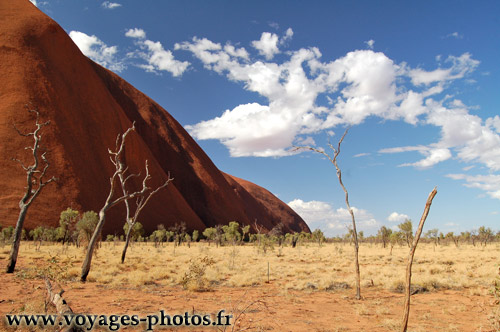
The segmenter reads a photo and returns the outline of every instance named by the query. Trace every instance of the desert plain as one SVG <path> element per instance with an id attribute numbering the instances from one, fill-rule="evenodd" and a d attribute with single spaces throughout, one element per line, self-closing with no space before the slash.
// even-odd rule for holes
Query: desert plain
<path id="1" fill-rule="evenodd" d="M 380 244 L 364 243 L 360 244 L 361 290 L 362 300 L 355 300 L 353 253 L 352 245 L 345 243 L 303 243 L 294 248 L 290 246 L 269 248 L 265 251 L 251 244 L 218 247 L 201 242 L 178 246 L 171 243 L 133 243 L 124 264 L 119 263 L 123 242 L 103 242 L 98 250 L 86 283 L 78 281 L 84 254 L 83 248 L 46 243 L 37 248 L 36 242 L 26 241 L 21 244 L 19 259 L 15 274 L 0 273 L 0 314 L 40 314 L 45 312 L 46 289 L 44 281 L 46 277 L 65 290 L 64 297 L 75 313 L 144 316 L 157 313 L 161 310 L 173 315 L 185 312 L 214 315 L 221 309 L 234 316 L 229 327 L 193 327 L 155 328 L 155 330 L 180 331 L 399 331 L 403 307 L 402 290 L 408 250 L 407 246 L 395 246 L 391 252 Z M 499 278 L 500 243 L 491 243 L 485 246 L 464 244 L 457 247 L 452 244 L 435 246 L 431 243 L 421 243 L 417 249 L 413 266 L 411 307 L 408 331 L 499 331 L 499 317 L 498 294 L 494 290 Z M 0 265 L 6 265 L 10 246 L 0 247 Z M 120 330 L 145 330 L 144 325 L 139 328 L 124 327 Z M 24 327 L 17 330 L 36 331 L 41 329 Z M 3 319 L 1 329 L 10 330 Z M 56 312 L 48 306 L 48 312 Z"/>

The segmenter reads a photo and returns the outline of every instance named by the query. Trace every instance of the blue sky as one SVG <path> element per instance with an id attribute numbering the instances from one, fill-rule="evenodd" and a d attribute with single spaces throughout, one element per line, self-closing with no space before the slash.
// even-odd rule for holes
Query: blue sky
<path id="1" fill-rule="evenodd" d="M 318 153 L 292 151 L 296 144 L 328 149 L 329 140 L 335 145 L 347 126 L 351 128 L 343 143 L 339 163 L 360 230 L 372 235 L 383 225 L 394 228 L 407 217 L 418 223 L 429 192 L 437 185 L 439 189 L 424 229 L 439 228 L 442 232 L 471 230 L 483 225 L 500 230 L 500 119 L 499 113 L 500 29 L 500 3 L 496 1 L 422 1 L 416 2 L 390 1 L 125 1 L 37 0 L 36 5 L 60 24 L 87 56 L 117 73 L 160 104 L 186 128 L 221 170 L 263 186 L 294 208 L 313 229 L 320 228 L 329 236 L 345 233 L 350 220 L 333 165 Z"/>

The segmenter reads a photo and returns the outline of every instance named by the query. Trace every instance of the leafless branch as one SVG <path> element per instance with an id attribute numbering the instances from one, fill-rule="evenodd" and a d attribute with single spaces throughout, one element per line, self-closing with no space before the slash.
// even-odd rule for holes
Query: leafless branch
<path id="1" fill-rule="evenodd" d="M 140 173 L 136 173 L 138 174 L 131 174 L 127 176 L 124 180 L 124 183 L 126 183 L 131 179 L 129 178 L 135 177 L 139 177 L 140 175 Z M 127 171 L 128 167 L 125 169 L 125 173 Z"/>
<path id="2" fill-rule="evenodd" d="M 131 208 L 127 198 L 124 202 L 126 207 L 126 222 L 128 225 L 128 230 L 126 236 L 125 245 L 122 254 L 122 263 L 124 262 L 126 253 L 130 240 L 130 236 L 132 229 L 136 223 L 141 212 L 145 207 L 151 198 L 158 192 L 162 189 L 166 187 L 173 179 L 170 175 L 169 171 L 167 179 L 162 185 L 151 191 L 150 192 L 151 188 L 148 187 L 147 182 L 151 177 L 149 170 L 148 162 L 146 159 L 145 164 L 145 175 L 142 184 L 142 194 L 138 195 L 135 201 L 135 210 L 132 217 L 131 214 Z M 126 195 L 128 194 L 128 190 L 126 187 L 126 183 L 129 178 L 135 174 L 130 175 L 124 178 L 122 173 L 119 177 L 122 189 L 123 194 Z M 146 193 L 149 191 L 149 194 Z"/>
<path id="3" fill-rule="evenodd" d="M 89 272 L 91 264 L 93 251 L 100 235 L 105 222 L 106 213 L 108 209 L 122 202 L 125 202 L 127 213 L 126 223 L 130 225 L 136 222 L 130 218 L 130 208 L 128 200 L 134 198 L 139 198 L 138 202 L 143 204 L 139 211 L 142 209 L 152 195 L 157 192 L 160 188 L 151 193 L 145 201 L 141 198 L 147 194 L 150 189 L 147 185 L 147 181 L 151 178 L 146 160 L 146 173 L 143 182 L 142 189 L 134 192 L 129 192 L 125 185 L 130 178 L 139 175 L 134 174 L 126 175 L 128 167 L 123 160 L 123 154 L 125 146 L 125 142 L 128 135 L 135 130 L 135 121 L 131 127 L 126 130 L 123 134 L 117 136 L 115 143 L 115 150 L 108 149 L 111 161 L 115 167 L 115 171 L 110 178 L 110 191 L 104 205 L 99 213 L 99 221 L 89 242 L 85 259 L 82 266 L 80 281 L 85 282 Z M 122 195 L 113 199 L 116 189 L 115 185 L 117 176 L 122 189 Z M 170 175 L 166 182 L 162 187 L 166 186 L 171 180 Z M 128 233 L 132 230 L 130 226 Z M 138 215 L 137 210 L 135 215 Z"/>
<path id="4" fill-rule="evenodd" d="M 16 158 L 12 158 L 12 160 L 16 162 L 26 171 L 28 171 L 28 169 L 20 160 Z"/>
<path id="5" fill-rule="evenodd" d="M 255 325 L 259 323 L 259 320 L 246 319 L 247 314 L 254 310 L 261 311 L 265 311 L 269 312 L 269 308 L 267 304 L 264 300 L 260 299 L 253 300 L 248 302 L 248 297 L 246 293 L 233 305 L 231 305 L 231 309 L 230 311 L 233 317 L 233 321 L 230 330 L 232 332 L 239 332 L 256 329 Z M 219 327 L 217 331 L 224 332 L 229 330 L 229 326 L 222 326 L 224 327 Z"/>
<path id="6" fill-rule="evenodd" d="M 174 180 L 171 176 L 169 171 L 167 178 L 167 179 L 162 185 L 158 187 L 154 190 L 150 192 L 146 199 L 143 201 L 141 200 L 140 204 L 137 205 L 136 216 L 143 209 L 151 198 L 152 197 L 158 192 L 162 189 L 166 187 L 170 182 Z M 142 196 L 143 199 L 146 196 Z"/>
<path id="7" fill-rule="evenodd" d="M 307 146 L 308 147 L 295 147 L 294 151 L 302 149 L 307 149 L 321 154 L 328 158 L 329 161 L 335 166 L 338 179 L 341 186 L 345 194 L 345 199 L 346 205 L 351 216 L 352 222 L 353 236 L 355 251 L 355 257 L 356 279 L 356 299 L 361 299 L 360 288 L 360 282 L 359 259 L 358 255 L 359 251 L 359 247 L 358 243 L 356 225 L 354 213 L 349 203 L 348 192 L 343 183 L 342 178 L 342 173 L 340 167 L 338 166 L 337 159 L 340 153 L 341 149 L 341 145 L 348 132 L 350 128 L 348 127 L 345 131 L 338 143 L 337 148 L 335 148 L 329 141 L 328 145 L 333 152 L 333 158 L 327 153 L 323 150 Z"/>
<path id="8" fill-rule="evenodd" d="M 35 126 L 35 131 L 28 133 L 23 133 L 13 124 L 14 129 L 20 136 L 33 138 L 33 145 L 24 148 L 30 150 L 33 161 L 32 165 L 27 166 L 18 159 L 13 158 L 23 169 L 26 173 L 26 183 L 25 192 L 19 203 L 20 211 L 14 233 L 14 237 L 7 267 L 7 273 L 14 272 L 15 267 L 19 250 L 21 234 L 27 211 L 29 207 L 46 185 L 57 180 L 54 176 L 44 182 L 44 178 L 50 165 L 47 159 L 46 152 L 40 153 L 40 144 L 42 137 L 41 131 L 43 127 L 48 125 L 50 121 L 39 123 L 40 115 L 37 110 L 28 110 L 36 115 Z M 40 158 L 44 168 L 40 171 Z"/>

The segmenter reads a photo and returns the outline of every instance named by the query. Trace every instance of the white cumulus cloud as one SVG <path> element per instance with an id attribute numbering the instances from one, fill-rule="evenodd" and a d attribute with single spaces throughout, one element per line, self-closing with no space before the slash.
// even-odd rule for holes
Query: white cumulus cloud
<path id="1" fill-rule="evenodd" d="M 451 63 L 450 67 L 445 69 L 439 68 L 432 71 L 428 71 L 418 68 L 409 71 L 409 75 L 415 85 L 425 84 L 426 85 L 437 82 L 443 82 L 463 78 L 468 73 L 476 69 L 479 64 L 479 61 L 472 59 L 471 53 L 465 53 L 458 57 L 449 56 L 446 61 L 447 63 Z"/>
<path id="2" fill-rule="evenodd" d="M 465 186 L 472 188 L 477 188 L 482 190 L 486 192 L 491 198 L 500 199 L 500 175 L 493 174 L 483 175 L 478 175 L 456 174 L 448 174 L 447 177 L 456 180 L 460 180 L 465 181 Z"/>
<path id="3" fill-rule="evenodd" d="M 137 65 L 149 72 L 165 71 L 169 72 L 175 77 L 182 76 L 184 72 L 188 69 L 190 63 L 186 61 L 178 61 L 170 50 L 166 50 L 160 42 L 146 39 L 146 32 L 142 29 L 134 28 L 128 30 L 124 36 L 135 39 L 135 43 L 140 47 L 139 51 L 129 53 L 129 57 L 134 58 L 140 58 L 147 62 Z"/>
<path id="4" fill-rule="evenodd" d="M 283 156 L 299 135 L 315 133 L 344 123 L 359 124 L 372 115 L 393 119 L 402 118 L 412 123 L 425 111 L 425 107 L 421 106 L 422 100 L 411 93 L 397 95 L 395 83 L 398 67 L 383 54 L 370 51 L 361 51 L 351 52 L 345 57 L 326 64 L 319 61 L 321 54 L 318 49 L 302 49 L 290 53 L 290 59 L 282 63 L 274 63 L 248 60 L 247 52 L 240 52 L 246 56 L 238 58 L 224 50 L 221 45 L 206 39 L 193 38 L 192 42 L 177 43 L 176 48 L 190 51 L 203 62 L 206 68 L 227 76 L 230 80 L 244 83 L 247 90 L 256 92 L 268 99 L 269 105 L 261 105 L 258 112 L 253 104 L 236 106 L 233 110 L 226 110 L 222 116 L 186 127 L 198 139 L 218 139 L 229 148 L 232 156 Z M 315 105 L 318 95 L 337 90 L 342 82 L 346 84 L 331 109 Z M 238 128 L 227 130 L 229 122 Z M 271 144 L 267 149 L 263 144 Z M 310 73 L 305 69 L 311 68 Z"/>
<path id="5" fill-rule="evenodd" d="M 304 219 L 311 229 L 320 228 L 328 236 L 338 235 L 346 233 L 348 229 L 352 224 L 352 220 L 349 211 L 345 208 L 340 208 L 334 209 L 329 203 L 318 201 L 309 201 L 307 202 L 300 199 L 295 199 L 287 204 Z M 372 214 L 365 210 L 352 207 L 355 217 L 358 231 L 374 231 L 380 226 Z"/>
<path id="6" fill-rule="evenodd" d="M 293 28 L 288 28 L 285 33 L 285 34 L 280 40 L 280 45 L 284 45 L 285 44 L 293 38 L 294 33 L 292 29 Z"/>
<path id="7" fill-rule="evenodd" d="M 294 131 L 289 129 L 291 124 L 280 114 L 271 114 L 271 110 L 269 106 L 264 106 L 257 103 L 236 106 L 233 110 L 226 110 L 221 116 L 211 120 L 201 122 L 193 126 L 186 126 L 186 128 L 191 134 L 199 139 L 218 139 L 229 148 L 231 155 L 237 157 L 250 155 L 262 157 L 273 156 L 283 156 L 289 153 L 281 147 L 290 145 L 294 138 Z M 259 131 L 254 129 L 259 127 Z"/>
<path id="8" fill-rule="evenodd" d="M 279 39 L 278 35 L 271 33 L 267 32 L 263 32 L 261 36 L 260 40 L 252 42 L 252 46 L 259 51 L 260 54 L 264 56 L 267 60 L 271 60 L 275 54 L 279 53 L 278 43 Z"/>
<path id="9" fill-rule="evenodd" d="M 289 61 L 281 64 L 248 61 L 248 52 L 242 48 L 236 49 L 230 44 L 223 46 L 206 39 L 193 38 L 192 42 L 186 42 L 176 45 L 176 49 L 182 49 L 192 52 L 197 58 L 201 60 L 206 68 L 227 76 L 230 80 L 244 83 L 247 90 L 256 92 L 264 96 L 270 101 L 268 105 L 254 103 L 239 105 L 231 110 L 227 110 L 219 117 L 186 127 L 192 135 L 199 139 L 218 139 L 228 147 L 232 156 L 283 156 L 289 154 L 288 150 L 292 145 L 298 133 L 305 134 L 317 131 L 322 123 L 315 114 L 321 111 L 314 106 L 314 100 L 319 92 L 324 88 L 308 80 L 307 75 L 301 64 L 319 55 L 315 50 L 303 50 L 293 55 Z"/>
<path id="10" fill-rule="evenodd" d="M 429 168 L 446 160 L 455 159 L 466 163 L 477 162 L 484 164 L 492 171 L 500 170 L 500 116 L 495 116 L 484 121 L 478 116 L 473 114 L 465 104 L 446 91 L 456 80 L 465 81 L 480 64 L 470 53 L 435 57 L 439 67 L 435 69 L 412 68 L 406 63 L 397 64 L 384 53 L 371 50 L 355 50 L 331 61 L 323 61 L 320 49 L 313 47 L 283 52 L 278 47 L 294 36 L 291 27 L 281 39 L 276 33 L 264 32 L 258 41 L 252 43 L 254 50 L 239 48 L 227 41 L 225 45 L 205 38 L 192 37 L 192 40 L 175 44 L 175 49 L 189 52 L 202 63 L 205 68 L 224 76 L 229 80 L 241 84 L 245 90 L 254 92 L 266 100 L 238 105 L 224 111 L 217 117 L 186 126 L 187 130 L 197 139 L 216 139 L 226 146 L 233 157 L 249 156 L 270 157 L 291 155 L 290 149 L 293 145 L 306 140 L 314 141 L 312 135 L 322 132 L 329 133 L 339 126 L 362 124 L 368 117 L 376 117 L 383 120 L 402 121 L 417 126 L 434 126 L 440 129 L 440 140 L 426 145 L 390 147 L 378 151 L 384 153 L 420 152 L 422 158 L 399 165 L 421 168 Z M 284 55 L 278 59 L 274 56 L 279 53 Z M 367 46 L 373 46 L 374 42 L 368 41 Z"/>
<path id="11" fill-rule="evenodd" d="M 131 28 L 133 29 L 129 29 L 125 34 L 125 36 L 132 38 L 144 39 L 146 36 L 145 30 L 137 28 Z"/>
<path id="12" fill-rule="evenodd" d="M 387 220 L 391 222 L 395 222 L 399 223 L 403 222 L 407 219 L 410 219 L 408 215 L 404 214 L 401 214 L 397 212 L 393 212 L 388 216 Z"/>
<path id="13" fill-rule="evenodd" d="M 406 163 L 400 166 L 412 166 L 420 168 L 428 168 L 433 166 L 443 161 L 450 159 L 452 155 L 449 149 L 443 148 L 431 148 L 421 151 L 426 157 L 419 161 L 412 163 Z"/>
<path id="14" fill-rule="evenodd" d="M 121 7 L 122 5 L 118 3 L 114 3 L 109 1 L 104 1 L 101 6 L 106 9 L 115 9 Z"/>
<path id="15" fill-rule="evenodd" d="M 447 107 L 442 102 L 430 101 L 427 103 L 428 113 L 425 123 L 433 125 L 441 128 L 441 140 L 428 146 L 423 146 L 392 148 L 383 149 L 378 152 L 385 153 L 395 153 L 411 151 L 418 151 L 426 157 L 418 162 L 404 164 L 403 166 L 412 166 L 425 168 L 430 167 L 440 162 L 450 159 L 452 156 L 452 150 L 456 152 L 456 156 L 462 161 L 467 162 L 479 162 L 487 166 L 490 170 L 495 171 L 500 170 L 500 138 L 497 127 L 500 120 L 498 116 L 483 121 L 479 116 L 470 114 L 469 111 L 462 102 L 456 100 L 452 100 Z"/>
<path id="16" fill-rule="evenodd" d="M 365 43 L 369 49 L 373 49 L 374 47 L 375 41 L 373 39 L 369 39 L 371 40 L 365 41 Z"/>
<path id="17" fill-rule="evenodd" d="M 107 68 L 115 71 L 119 72 L 124 69 L 124 65 L 121 60 L 117 59 L 116 55 L 118 50 L 116 46 L 108 46 L 102 41 L 94 35 L 90 36 L 82 32 L 76 31 L 71 31 L 69 35 L 82 52 L 85 55 L 94 61 Z"/>
<path id="18" fill-rule="evenodd" d="M 160 42 L 155 42 L 148 40 L 144 41 L 147 51 L 145 58 L 148 60 L 148 64 L 145 68 L 152 71 L 157 70 L 170 72 L 174 77 L 181 76 L 186 69 L 189 65 L 189 62 L 175 60 L 173 55 L 171 51 L 165 50 Z"/>

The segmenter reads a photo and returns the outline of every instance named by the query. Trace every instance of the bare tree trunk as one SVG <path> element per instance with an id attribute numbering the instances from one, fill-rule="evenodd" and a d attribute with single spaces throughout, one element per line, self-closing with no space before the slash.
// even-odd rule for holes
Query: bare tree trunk
<path id="1" fill-rule="evenodd" d="M 9 262 L 7 266 L 6 273 L 13 273 L 15 268 L 16 263 L 19 250 L 22 231 L 23 226 L 28 207 L 29 206 L 20 204 L 21 205 L 21 209 L 15 229 L 13 242 L 9 257 Z"/>
<path id="2" fill-rule="evenodd" d="M 110 207 L 106 206 L 101 209 L 99 216 L 99 221 L 89 242 L 88 247 L 84 261 L 82 266 L 81 279 L 82 282 L 85 282 L 89 272 L 92 260 L 94 249 L 103 228 L 105 220 L 105 216 L 106 210 Z"/>
<path id="3" fill-rule="evenodd" d="M 356 299 L 359 300 L 361 299 L 360 286 L 360 279 L 359 256 L 359 246 L 356 225 L 354 213 L 349 203 L 348 196 L 348 192 L 343 183 L 341 175 L 341 170 L 336 161 L 338 156 L 340 152 L 340 147 L 342 142 L 348 131 L 347 128 L 343 135 L 338 144 L 337 150 L 333 149 L 335 153 L 333 160 L 336 169 L 339 182 L 342 188 L 345 193 L 345 197 L 346 205 L 348 209 L 351 216 L 352 221 L 353 233 L 354 245 L 355 257 L 354 264 L 355 262 L 356 284 Z"/>
<path id="4" fill-rule="evenodd" d="M 423 214 L 419 223 L 408 258 L 406 273 L 405 296 L 404 310 L 402 324 L 401 328 L 401 332 L 406 332 L 408 323 L 410 306 L 410 301 L 411 293 L 410 295 L 411 281 L 411 270 L 414 256 L 423 228 L 424 224 L 429 212 L 433 199 L 437 193 L 437 188 L 435 187 L 429 195 L 425 206 Z"/>
<path id="5" fill-rule="evenodd" d="M 129 246 L 130 238 L 130 236 L 132 229 L 133 226 L 130 226 L 130 223 L 127 231 L 125 244 L 122 252 L 121 261 L 122 265 L 124 262 L 125 258 L 128 246 Z"/>
<path id="6" fill-rule="evenodd" d="M 339 180 L 345 192 L 346 200 L 346 204 L 351 215 L 353 228 L 354 248 L 355 256 L 354 261 L 355 265 L 356 281 L 356 299 L 359 300 L 361 299 L 360 286 L 360 278 L 359 255 L 359 247 L 357 233 L 355 220 L 354 213 L 349 204 L 348 199 L 348 195 L 347 191 L 341 182 L 340 169 L 338 169 Z"/>

